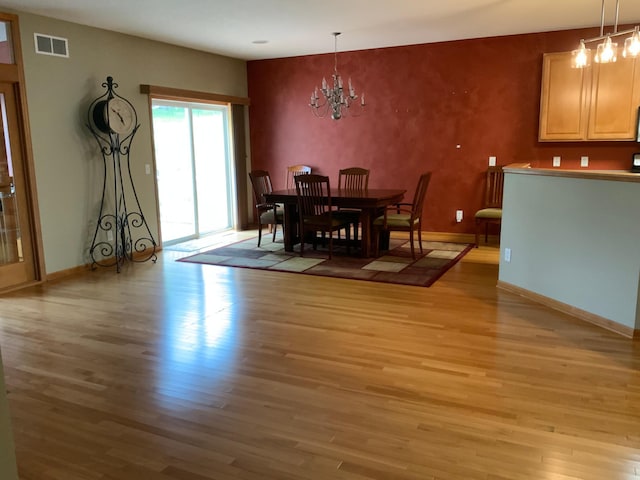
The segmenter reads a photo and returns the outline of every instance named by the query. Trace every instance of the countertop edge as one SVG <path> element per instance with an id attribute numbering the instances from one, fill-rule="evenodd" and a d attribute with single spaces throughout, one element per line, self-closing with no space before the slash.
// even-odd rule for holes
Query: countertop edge
<path id="1" fill-rule="evenodd" d="M 640 174 L 627 171 L 609 170 L 566 170 L 556 169 L 530 168 L 530 164 L 524 163 L 508 164 L 504 168 L 504 173 L 515 174 L 520 174 L 544 176 L 585 179 L 591 179 L 640 183 Z"/>

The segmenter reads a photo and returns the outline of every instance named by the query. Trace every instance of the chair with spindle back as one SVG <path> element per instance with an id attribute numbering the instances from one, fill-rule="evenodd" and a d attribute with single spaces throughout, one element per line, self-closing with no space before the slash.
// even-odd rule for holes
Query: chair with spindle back
<path id="1" fill-rule="evenodd" d="M 279 224 L 283 225 L 284 216 L 284 212 L 283 208 L 275 204 L 265 202 L 263 195 L 272 192 L 272 183 L 268 172 L 263 170 L 253 170 L 249 174 L 253 190 L 257 215 L 258 227 L 258 248 L 261 244 L 262 228 L 263 225 L 272 225 L 273 235 L 272 241 L 275 241 L 277 226 Z"/>
<path id="2" fill-rule="evenodd" d="M 490 223 L 501 226 L 504 177 L 503 166 L 492 166 L 487 169 L 486 175 L 485 192 L 483 202 L 483 208 L 476 212 L 475 216 L 476 232 L 475 230 L 476 249 L 479 245 L 481 230 L 484 225 L 485 232 L 485 243 L 488 243 L 488 231 Z"/>
<path id="3" fill-rule="evenodd" d="M 352 167 L 348 168 L 342 169 L 339 172 L 339 179 L 338 188 L 353 191 L 363 191 L 368 189 L 369 173 L 371 172 L 367 169 L 359 167 Z"/>
<path id="4" fill-rule="evenodd" d="M 293 165 L 287 167 L 286 186 L 287 189 L 294 189 L 295 187 L 294 177 L 298 175 L 305 174 L 311 174 L 311 167 L 304 165 Z"/>
<path id="5" fill-rule="evenodd" d="M 350 223 L 346 220 L 341 219 L 335 215 L 336 211 L 332 210 L 329 177 L 312 174 L 299 175 L 294 178 L 297 193 L 300 235 L 300 256 L 304 255 L 304 245 L 308 234 L 313 234 L 313 247 L 316 248 L 316 232 L 329 233 L 329 259 L 331 259 L 333 247 L 332 232 L 346 229 L 347 250 L 350 254 L 350 235 L 349 231 Z"/>
<path id="6" fill-rule="evenodd" d="M 375 245 L 376 257 L 379 252 L 380 234 L 383 232 L 400 231 L 409 232 L 411 253 L 413 259 L 415 260 L 414 239 L 414 231 L 418 231 L 418 239 L 420 252 L 423 252 L 422 240 L 421 236 L 422 226 L 421 220 L 424 201 L 432 173 L 428 172 L 421 174 L 419 179 L 412 203 L 400 203 L 388 206 L 385 210 L 383 215 L 380 216 L 373 221 L 373 225 L 375 234 Z"/>
<path id="7" fill-rule="evenodd" d="M 339 170 L 338 185 L 339 190 L 344 190 L 352 192 L 363 192 L 368 189 L 369 175 L 369 169 L 358 167 L 351 167 Z M 358 227 L 360 223 L 361 211 L 358 209 L 348 209 L 340 208 L 335 215 L 350 222 L 354 228 L 354 242 L 357 243 L 358 237 Z M 338 231 L 338 238 L 340 238 L 340 234 Z"/>

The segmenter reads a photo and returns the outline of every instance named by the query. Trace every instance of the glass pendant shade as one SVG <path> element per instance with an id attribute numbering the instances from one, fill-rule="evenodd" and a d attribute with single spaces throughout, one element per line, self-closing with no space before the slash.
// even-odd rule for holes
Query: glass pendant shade
<path id="1" fill-rule="evenodd" d="M 607 36 L 606 40 L 602 43 L 597 46 L 595 58 L 595 63 L 611 63 L 617 61 L 617 43 L 611 41 L 611 37 Z"/>
<path id="2" fill-rule="evenodd" d="M 638 30 L 637 26 L 632 36 L 626 39 L 624 44 L 623 55 L 626 58 L 631 57 L 636 58 L 640 53 L 640 33 Z"/>
<path id="3" fill-rule="evenodd" d="M 591 50 L 586 48 L 584 41 L 581 41 L 578 49 L 572 51 L 572 66 L 575 68 L 583 68 L 589 66 L 591 62 Z"/>

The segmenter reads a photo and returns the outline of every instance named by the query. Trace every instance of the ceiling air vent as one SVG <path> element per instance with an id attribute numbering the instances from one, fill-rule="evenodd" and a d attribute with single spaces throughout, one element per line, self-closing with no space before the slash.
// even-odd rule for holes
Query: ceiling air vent
<path id="1" fill-rule="evenodd" d="M 35 45 L 36 53 L 55 56 L 65 57 L 69 57 L 68 48 L 68 40 L 65 38 L 57 37 L 36 33 L 34 33 Z"/>

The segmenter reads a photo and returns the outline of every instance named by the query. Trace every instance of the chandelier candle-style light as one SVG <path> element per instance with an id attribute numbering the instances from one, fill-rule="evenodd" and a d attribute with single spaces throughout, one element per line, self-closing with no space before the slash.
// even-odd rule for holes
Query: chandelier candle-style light
<path id="1" fill-rule="evenodd" d="M 333 84 L 331 86 L 323 77 L 320 91 L 322 94 L 322 99 L 319 95 L 318 87 L 312 92 L 309 105 L 316 116 L 324 117 L 331 111 L 331 119 L 338 120 L 349 111 L 351 111 L 351 116 L 358 116 L 364 111 L 365 103 L 364 93 L 359 97 L 353 88 L 351 78 L 348 81 L 348 92 L 344 91 L 342 78 L 338 72 L 337 65 L 337 38 L 341 32 L 334 32 L 335 51 L 334 54 L 334 72 L 332 75 Z M 360 102 L 355 101 L 360 97 Z M 358 110 L 349 110 L 353 108 Z"/>
<path id="2" fill-rule="evenodd" d="M 591 61 L 591 50 L 585 46 L 589 43 L 600 42 L 597 46 L 595 55 L 593 59 L 596 63 L 611 63 L 616 62 L 617 56 L 618 44 L 611 39 L 618 36 L 631 35 L 625 39 L 622 54 L 625 58 L 637 57 L 640 53 L 640 27 L 636 26 L 632 29 L 618 32 L 619 4 L 619 0 L 616 0 L 616 7 L 614 27 L 612 33 L 604 34 L 605 10 L 605 0 L 602 0 L 601 17 L 600 35 L 597 37 L 580 41 L 579 48 L 572 52 L 573 64 L 576 68 L 581 68 L 589 66 Z"/>

